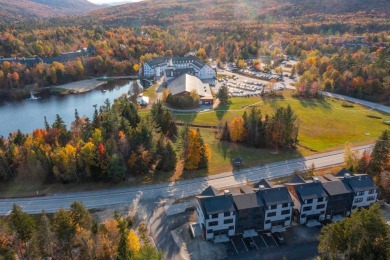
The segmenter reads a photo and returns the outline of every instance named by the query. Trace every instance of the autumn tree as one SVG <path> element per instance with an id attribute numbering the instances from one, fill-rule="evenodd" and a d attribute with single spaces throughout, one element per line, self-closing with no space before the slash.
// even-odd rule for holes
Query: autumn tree
<path id="1" fill-rule="evenodd" d="M 240 142 L 244 140 L 247 134 L 244 125 L 244 119 L 241 117 L 236 117 L 232 119 L 229 124 L 230 134 L 230 140 L 234 142 Z"/>
<path id="2" fill-rule="evenodd" d="M 358 162 L 358 151 L 353 151 L 351 150 L 352 146 L 349 142 L 348 144 L 346 144 L 344 151 L 344 163 L 346 164 L 346 168 L 350 171 L 354 172 L 357 170 Z"/>
<path id="3" fill-rule="evenodd" d="M 205 145 L 199 131 L 194 129 L 190 129 L 185 137 L 187 139 L 183 142 L 184 148 L 183 146 L 184 154 L 184 168 L 187 170 L 193 170 L 207 167 L 208 163 L 208 159 L 210 158 L 211 154 L 207 145 Z"/>

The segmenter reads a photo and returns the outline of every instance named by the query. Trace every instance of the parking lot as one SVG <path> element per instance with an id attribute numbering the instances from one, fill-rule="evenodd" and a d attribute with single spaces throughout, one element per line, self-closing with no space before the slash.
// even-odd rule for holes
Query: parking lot
<path id="1" fill-rule="evenodd" d="M 258 236 L 245 238 L 240 235 L 231 238 L 229 242 L 224 243 L 226 247 L 228 257 L 238 255 L 244 255 L 249 252 L 254 251 L 260 251 L 269 248 L 275 248 L 284 245 L 279 245 L 273 236 L 265 234 L 261 234 Z"/>

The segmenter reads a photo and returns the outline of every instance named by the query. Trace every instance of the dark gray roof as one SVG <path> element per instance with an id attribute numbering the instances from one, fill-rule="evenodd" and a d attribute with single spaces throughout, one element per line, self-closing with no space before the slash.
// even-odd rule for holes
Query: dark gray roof
<path id="1" fill-rule="evenodd" d="M 206 215 L 219 214 L 217 213 L 231 212 L 235 211 L 235 209 L 232 198 L 232 195 L 219 195 L 221 196 L 209 197 L 204 197 L 199 199 L 202 206 Z"/>
<path id="2" fill-rule="evenodd" d="M 192 68 L 180 68 L 178 69 L 166 69 L 165 72 L 168 77 L 172 77 L 170 76 L 176 77 L 184 74 L 188 74 L 193 75 L 195 74 L 195 70 Z"/>
<path id="3" fill-rule="evenodd" d="M 253 186 L 255 187 L 253 188 L 258 188 L 262 185 L 266 188 L 271 188 L 272 186 L 267 180 L 263 179 L 261 180 Z"/>
<path id="4" fill-rule="evenodd" d="M 322 185 L 327 193 L 332 196 L 333 195 L 339 195 L 344 194 L 351 193 L 351 191 L 343 182 L 339 180 L 335 181 L 323 181 L 323 179 L 320 179 L 322 183 Z"/>
<path id="5" fill-rule="evenodd" d="M 238 211 L 239 210 L 248 209 L 260 207 L 263 207 L 264 205 L 260 197 L 255 194 L 257 193 L 251 193 L 249 194 L 245 194 L 233 195 L 233 200 Z"/>
<path id="6" fill-rule="evenodd" d="M 290 185 L 293 187 L 300 198 L 301 203 L 302 202 L 309 199 L 316 199 L 324 197 L 328 197 L 321 183 L 317 183 L 311 182 L 313 183 L 307 183 L 294 185 Z"/>
<path id="7" fill-rule="evenodd" d="M 327 174 L 323 175 L 324 178 L 329 181 L 338 181 L 339 179 L 335 176 L 331 174 Z"/>
<path id="8" fill-rule="evenodd" d="M 26 66 L 30 67 L 35 65 L 41 62 L 43 62 L 42 59 L 36 56 L 37 57 L 28 58 L 22 57 L 4 58 L 0 58 L 0 65 L 6 61 L 10 62 L 11 63 L 19 63 Z"/>
<path id="9" fill-rule="evenodd" d="M 287 183 L 295 184 L 300 183 L 306 183 L 306 182 L 302 177 L 297 174 L 294 174 L 292 177 Z"/>
<path id="10" fill-rule="evenodd" d="M 287 188 L 283 186 L 284 187 L 270 188 L 256 191 L 258 195 L 260 195 L 263 200 L 265 205 L 268 207 L 272 205 L 274 205 L 286 203 L 290 203 L 293 201 L 292 200 Z"/>
<path id="11" fill-rule="evenodd" d="M 215 196 L 219 194 L 220 193 L 217 189 L 210 185 L 210 186 L 205 189 L 201 194 L 201 196 Z"/>
<path id="12" fill-rule="evenodd" d="M 247 194 L 254 193 L 253 189 L 250 187 L 246 185 L 240 187 L 241 192 Z"/>
<path id="13" fill-rule="evenodd" d="M 82 51 L 75 51 L 77 52 L 73 52 L 63 53 L 59 55 L 60 56 L 46 58 L 42 58 L 43 62 L 48 63 L 46 64 L 51 64 L 55 62 L 65 63 L 65 62 L 69 61 L 74 60 L 85 55 L 86 53 Z"/>
<path id="14" fill-rule="evenodd" d="M 344 167 L 343 169 L 339 171 L 336 175 L 336 176 L 340 177 L 344 177 L 346 173 L 347 174 L 351 174 L 349 175 L 351 176 L 355 175 L 346 169 Z"/>
<path id="15" fill-rule="evenodd" d="M 356 176 L 352 176 L 349 178 L 343 178 L 343 182 L 347 184 L 354 192 L 365 191 L 373 189 L 377 189 L 377 188 L 372 179 L 369 175 L 358 175 Z"/>
<path id="16" fill-rule="evenodd" d="M 229 191 L 230 194 L 234 195 L 241 194 L 241 190 L 238 188 L 227 188 L 229 189 L 225 189 L 223 190 Z"/>
<path id="17" fill-rule="evenodd" d="M 191 56 L 179 57 L 158 57 L 152 58 L 152 60 L 147 62 L 147 63 L 150 67 L 154 67 L 160 65 L 162 65 L 166 63 L 171 59 L 173 64 L 188 63 L 190 62 L 191 63 L 195 66 L 200 69 L 204 67 L 206 64 L 201 61 L 198 60 L 197 57 L 190 55 Z"/>

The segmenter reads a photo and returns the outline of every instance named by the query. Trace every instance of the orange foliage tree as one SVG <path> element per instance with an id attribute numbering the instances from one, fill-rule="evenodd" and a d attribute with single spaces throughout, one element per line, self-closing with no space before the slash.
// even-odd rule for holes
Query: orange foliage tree
<path id="1" fill-rule="evenodd" d="M 236 142 L 240 142 L 244 140 L 246 136 L 246 131 L 244 125 L 244 121 L 242 117 L 236 117 L 232 119 L 229 125 L 230 129 L 230 137 L 231 141 Z"/>

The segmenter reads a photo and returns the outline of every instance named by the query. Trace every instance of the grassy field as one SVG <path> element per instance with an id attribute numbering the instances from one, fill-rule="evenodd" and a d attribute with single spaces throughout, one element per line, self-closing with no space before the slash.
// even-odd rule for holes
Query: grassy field
<path id="1" fill-rule="evenodd" d="M 299 140 L 301 145 L 313 151 L 326 151 L 341 148 L 348 142 L 356 144 L 362 144 L 374 141 L 377 136 L 384 130 L 388 128 L 381 120 L 390 120 L 390 116 L 374 111 L 370 111 L 365 107 L 356 104 L 351 108 L 346 108 L 342 106 L 342 102 L 336 99 L 326 98 L 319 100 L 296 98 L 292 97 L 292 92 L 287 90 L 276 100 L 268 100 L 260 97 L 242 98 L 232 98 L 229 106 L 221 106 L 214 110 L 197 113 L 174 113 L 176 119 L 183 122 L 204 125 L 218 125 L 230 120 L 234 117 L 242 115 L 245 110 L 252 105 L 257 107 L 262 111 L 263 115 L 267 114 L 271 115 L 278 107 L 290 105 L 298 116 L 299 120 Z M 375 116 L 382 119 L 370 117 L 368 116 Z"/>

